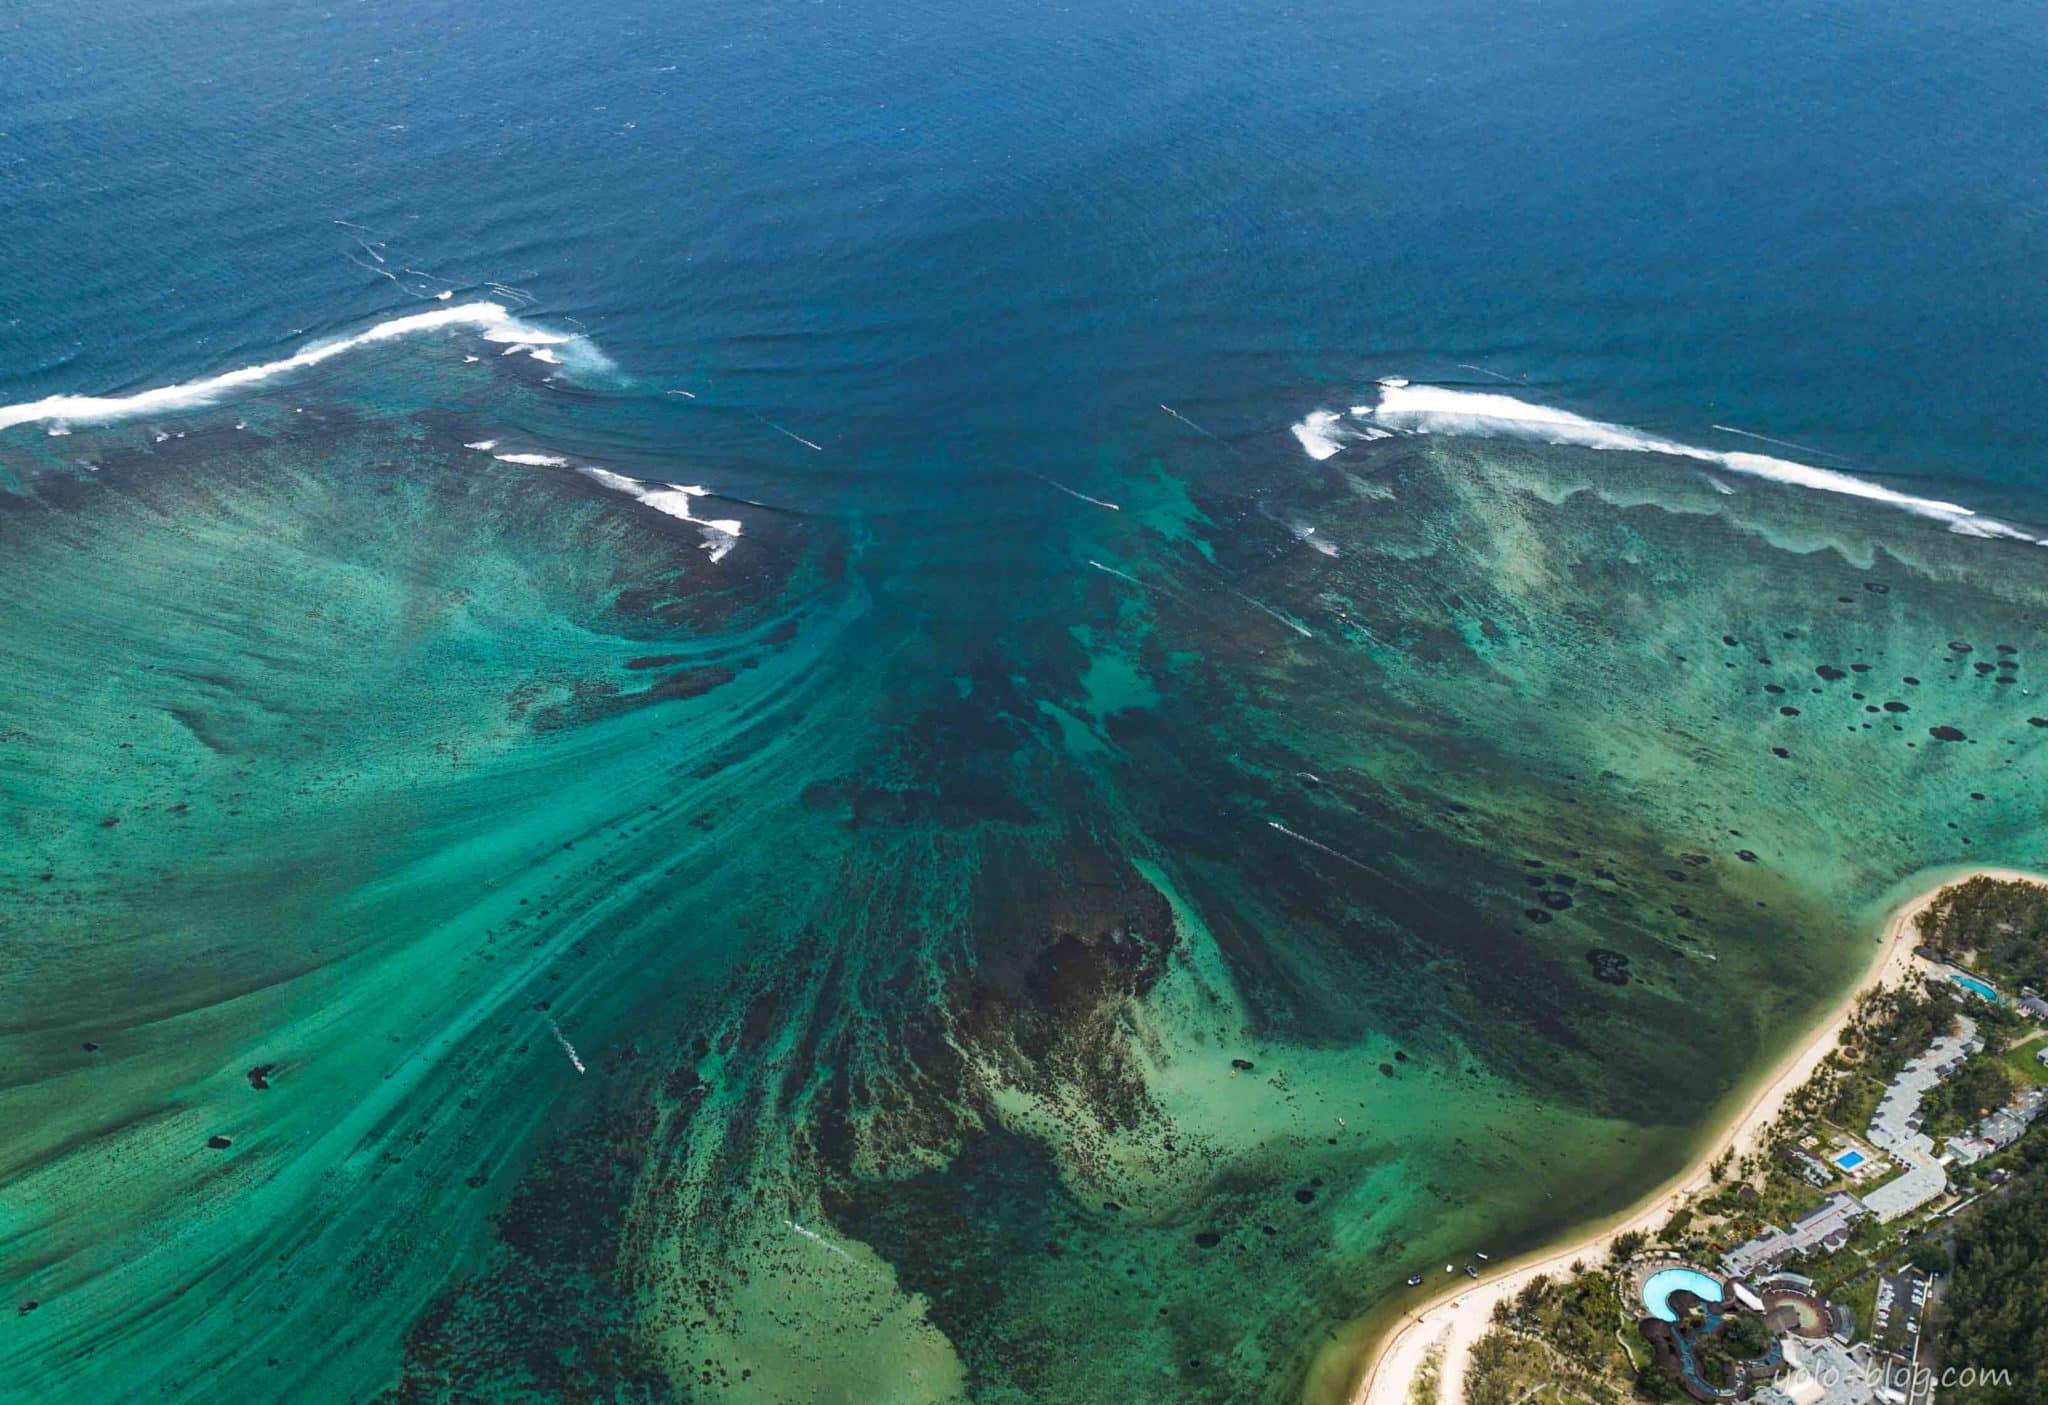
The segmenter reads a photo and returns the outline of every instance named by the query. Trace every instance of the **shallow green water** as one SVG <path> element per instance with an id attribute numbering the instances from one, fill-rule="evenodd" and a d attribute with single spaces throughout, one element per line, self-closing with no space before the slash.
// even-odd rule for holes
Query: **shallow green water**
<path id="1" fill-rule="evenodd" d="M 1675 459 L 1399 437 L 1313 463 L 1275 442 L 1203 440 L 1098 466 L 1095 505 L 1025 479 L 1030 530 L 999 546 L 886 498 L 800 514 L 726 501 L 745 534 L 716 562 L 697 529 L 578 475 L 462 447 L 488 434 L 651 479 L 720 482 L 650 404 L 606 391 L 584 399 L 410 349 L 390 383 L 200 414 L 165 442 L 130 424 L 51 441 L 0 511 L 0 776 L 9 802 L 0 865 L 0 1264 L 17 1312 L 0 1335 L 0 1397 L 25 1399 L 1039 1401 L 1284 1399 L 1405 1276 L 1485 1247 L 1497 1257 L 1637 1195 L 1680 1163 L 1706 1114 L 1865 963 L 1877 908 L 1903 877 L 1938 862 L 2038 862 L 2047 704 L 2030 694 L 2048 581 L 2039 551 L 1838 497 L 1746 480 L 1732 495 Z"/>

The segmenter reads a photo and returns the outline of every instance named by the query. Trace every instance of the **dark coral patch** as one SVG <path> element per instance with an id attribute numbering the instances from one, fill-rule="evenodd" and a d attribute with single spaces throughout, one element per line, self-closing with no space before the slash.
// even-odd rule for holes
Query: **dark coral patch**
<path id="1" fill-rule="evenodd" d="M 1629 982 L 1629 959 L 1625 953 L 1603 948 L 1591 948 L 1585 955 L 1596 979 L 1611 985 L 1624 986 Z"/>

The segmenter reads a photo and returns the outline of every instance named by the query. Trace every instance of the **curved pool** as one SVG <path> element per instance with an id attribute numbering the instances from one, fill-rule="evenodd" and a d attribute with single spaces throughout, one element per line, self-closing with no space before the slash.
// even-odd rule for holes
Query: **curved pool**
<path id="1" fill-rule="evenodd" d="M 1643 1305 L 1651 1316 L 1667 1322 L 1676 1322 L 1679 1316 L 1669 1303 L 1670 1295 L 1681 1290 L 1691 1292 L 1709 1304 L 1720 1302 L 1726 1294 L 1722 1282 L 1703 1272 L 1686 1268 L 1667 1268 L 1652 1274 L 1642 1285 Z"/>
<path id="2" fill-rule="evenodd" d="M 1987 1001 L 1994 1004 L 2003 1003 L 2002 998 L 1996 989 L 1982 980 L 1966 975 L 1957 973 L 1950 976 L 1951 981 Z"/>

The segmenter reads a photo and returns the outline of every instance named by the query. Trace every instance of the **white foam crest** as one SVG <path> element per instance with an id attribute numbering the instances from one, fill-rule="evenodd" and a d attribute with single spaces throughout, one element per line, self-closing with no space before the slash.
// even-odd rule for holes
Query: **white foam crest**
<path id="1" fill-rule="evenodd" d="M 1325 556 L 1335 558 L 1340 555 L 1340 548 L 1328 539 L 1316 536 L 1317 527 L 1295 521 L 1288 524 L 1288 529 L 1297 541 L 1304 543 Z"/>
<path id="2" fill-rule="evenodd" d="M 1289 428 L 1309 456 L 1319 461 L 1328 459 L 1343 450 L 1345 434 L 1338 411 L 1316 410 Z"/>
<path id="3" fill-rule="evenodd" d="M 494 458 L 499 461 L 524 466 L 565 468 L 570 466 L 570 461 L 563 457 L 542 453 L 517 452 L 505 454 L 493 454 Z"/>
<path id="4" fill-rule="evenodd" d="M 1515 438 L 1601 450 L 1646 452 L 1691 459 L 1749 476 L 1877 502 L 1944 522 L 1957 533 L 2039 542 L 2022 531 L 1956 503 L 1904 493 L 1845 473 L 1764 454 L 1711 450 L 1493 392 L 1476 392 L 1433 386 L 1398 385 L 1382 381 L 1379 403 L 1365 411 L 1378 424 L 1408 432 Z M 1329 457 L 1309 447 L 1312 457 Z"/>
<path id="5" fill-rule="evenodd" d="M 101 423 L 147 414 L 185 410 L 210 403 L 227 393 L 322 363 L 360 348 L 441 329 L 468 328 L 477 330 L 487 341 L 521 343 L 527 348 L 558 346 L 579 351 L 582 360 L 596 369 L 610 367 L 607 359 L 585 340 L 534 326 L 515 317 L 500 303 L 479 300 L 388 320 L 348 337 L 312 342 L 286 358 L 238 368 L 209 378 L 158 387 L 125 395 L 52 395 L 41 400 L 0 406 L 0 431 L 21 424 L 50 420 Z"/>
<path id="6" fill-rule="evenodd" d="M 632 496 L 646 506 L 697 526 L 702 530 L 703 546 L 714 563 L 721 561 L 742 536 L 742 523 L 735 519 L 704 519 L 695 517 L 690 507 L 694 499 L 709 496 L 709 490 L 699 485 L 650 484 L 595 466 L 579 466 L 578 471 L 606 488 Z"/>

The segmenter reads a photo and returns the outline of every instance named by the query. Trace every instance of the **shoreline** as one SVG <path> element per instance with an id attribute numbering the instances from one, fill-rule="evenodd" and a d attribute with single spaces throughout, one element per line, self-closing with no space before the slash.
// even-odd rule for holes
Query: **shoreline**
<path id="1" fill-rule="evenodd" d="M 1710 1182 L 1709 1168 L 1725 1154 L 1738 1161 L 1759 1148 L 1764 1131 L 1775 1122 L 1790 1094 L 1805 1084 L 1836 1047 L 1855 1007 L 1866 993 L 1897 983 L 1913 970 L 1917 918 L 1942 890 L 1977 876 L 2048 884 L 2041 874 L 2003 867 L 1978 867 L 1952 872 L 1895 906 L 1885 918 L 1875 954 L 1859 979 L 1798 1044 L 1787 1053 L 1690 1163 L 1636 1203 L 1590 1228 L 1575 1229 L 1564 1241 L 1535 1249 L 1462 1287 L 1445 1287 L 1392 1324 L 1362 1352 L 1346 1399 L 1350 1405 L 1408 1405 L 1410 1386 L 1432 1350 L 1439 1348 L 1437 1405 L 1463 1405 L 1465 1375 L 1474 1343 L 1490 1328 L 1493 1305 L 1518 1293 L 1532 1279 L 1568 1268 L 1574 1261 L 1604 1262 L 1614 1238 L 1631 1231 L 1655 1232 L 1679 1206 Z"/>

